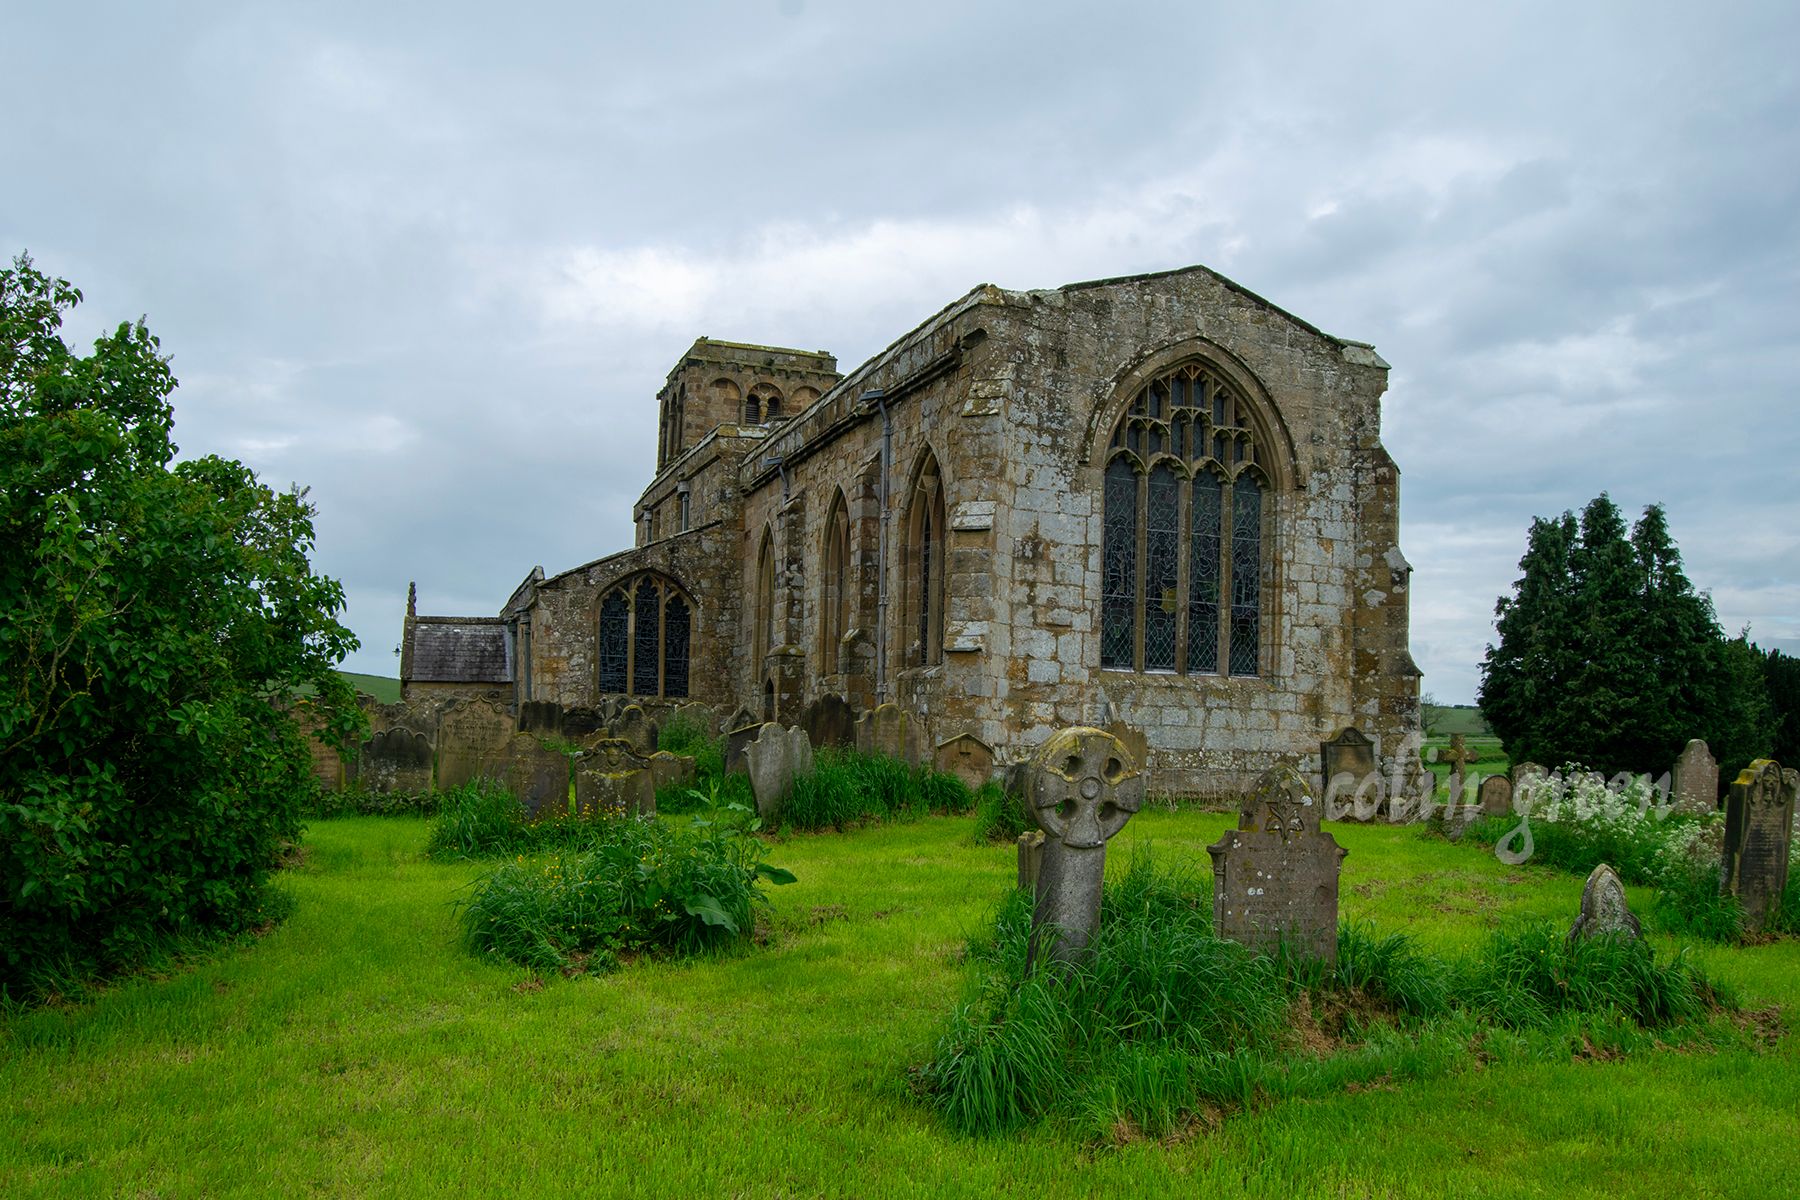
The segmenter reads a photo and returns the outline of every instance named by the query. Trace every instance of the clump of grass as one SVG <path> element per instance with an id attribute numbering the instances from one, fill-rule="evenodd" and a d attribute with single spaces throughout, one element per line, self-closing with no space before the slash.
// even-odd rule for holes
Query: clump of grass
<path id="1" fill-rule="evenodd" d="M 1793 935 L 1800 935 L 1800 876 L 1794 876 L 1786 885 L 1777 911 L 1771 915 L 1767 927 L 1772 932 Z"/>
<path id="2" fill-rule="evenodd" d="M 1661 876 L 1651 915 L 1656 926 L 1669 933 L 1721 944 L 1740 941 L 1743 924 L 1742 908 L 1736 897 L 1721 892 L 1718 861 L 1709 857 L 1692 857 L 1670 864 Z"/>
<path id="3" fill-rule="evenodd" d="M 976 842 L 1001 842 L 1012 841 L 1035 826 L 1028 815 L 1022 798 L 1006 789 L 996 780 L 988 780 L 974 793 L 975 827 Z"/>
<path id="4" fill-rule="evenodd" d="M 697 819 L 684 830 L 651 820 L 617 819 L 590 823 L 592 836 L 585 851 L 507 863 L 479 881 L 471 898 L 459 909 L 466 941 L 473 952 L 505 958 L 536 970 L 575 974 L 612 969 L 622 955 L 638 953 L 694 954 L 747 937 L 754 927 L 754 907 L 767 901 L 760 884 L 793 882 L 793 875 L 761 860 L 761 843 L 729 827 Z"/>
<path id="5" fill-rule="evenodd" d="M 968 811 L 975 799 L 965 784 L 957 777 L 882 755 L 871 755 L 844 749 L 822 748 L 816 753 L 813 773 L 797 777 L 781 811 L 782 822 L 798 830 L 842 829 L 871 821 L 915 819 L 930 813 L 958 813 Z"/>
<path id="6" fill-rule="evenodd" d="M 477 779 L 440 794 L 439 812 L 431 827 L 427 843 L 427 856 L 438 860 L 472 859 L 524 851 L 533 848 L 531 835 L 524 821 L 524 810 L 518 799 L 502 784 L 490 779 Z"/>
<path id="7" fill-rule="evenodd" d="M 917 1084 L 946 1122 L 960 1132 L 993 1136 L 1044 1119 L 1064 1122 L 1094 1140 L 1117 1136 L 1120 1129 L 1158 1138 L 1216 1113 L 1249 1107 L 1271 1098 L 1324 1094 L 1356 1084 L 1440 1076 L 1469 1061 L 1470 1047 L 1496 1026 L 1513 1032 L 1523 1054 L 1568 1057 L 1572 1045 L 1602 1045 L 1624 1050 L 1651 1043 L 1650 1031 L 1695 1026 L 1728 1001 L 1683 954 L 1660 964 L 1648 944 L 1614 937 L 1571 942 L 1549 925 L 1505 930 L 1471 958 L 1444 960 L 1428 955 L 1402 935 L 1378 936 L 1365 926 L 1340 926 L 1336 970 L 1289 954 L 1259 955 L 1214 935 L 1209 878 L 1190 868 L 1163 869 L 1142 854 L 1104 890 L 1100 929 L 1088 961 L 1074 968 L 1026 970 L 1031 897 L 1017 890 L 1001 905 L 991 929 L 970 941 L 968 987 Z"/>

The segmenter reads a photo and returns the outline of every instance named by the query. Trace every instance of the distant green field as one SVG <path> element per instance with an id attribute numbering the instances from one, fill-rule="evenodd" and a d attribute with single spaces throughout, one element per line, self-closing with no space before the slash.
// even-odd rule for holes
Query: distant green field
<path id="1" fill-rule="evenodd" d="M 1439 717 L 1432 722 L 1431 734 L 1447 737 L 1452 734 L 1461 733 L 1467 735 L 1488 734 L 1492 731 L 1476 706 L 1469 705 L 1443 706 Z"/>
<path id="2" fill-rule="evenodd" d="M 397 703 L 400 699 L 400 681 L 396 679 L 339 670 L 338 674 L 350 683 L 357 691 L 371 695 L 380 703 Z M 311 694 L 312 688 L 309 686 L 300 688 L 301 695 Z"/>

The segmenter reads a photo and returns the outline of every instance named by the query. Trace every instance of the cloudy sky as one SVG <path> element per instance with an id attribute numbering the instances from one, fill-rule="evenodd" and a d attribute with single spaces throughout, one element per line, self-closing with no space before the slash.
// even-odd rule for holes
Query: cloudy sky
<path id="1" fill-rule="evenodd" d="M 347 666 L 392 676 L 408 579 L 426 612 L 492 614 L 535 563 L 553 573 L 631 544 L 630 506 L 654 464 L 654 391 L 695 335 L 830 349 L 846 371 L 977 282 L 1024 289 L 1203 262 L 1332 333 L 1373 342 L 1393 366 L 1382 436 L 1403 470 L 1403 548 L 1416 567 L 1412 647 L 1439 700 L 1472 700 L 1496 596 L 1511 587 L 1528 523 L 1608 491 L 1629 513 L 1662 501 L 1697 586 L 1710 590 L 1724 626 L 1800 654 L 1800 55 L 1800 7 L 1790 3 L 1320 4 L 825 3 L 820 0 L 553 6 L 44 4 L 2 0 L 0 244 L 85 290 L 70 340 L 145 314 L 178 373 L 177 437 L 185 452 L 240 457 L 274 485 L 307 484 L 318 507 L 318 567 L 344 582 L 363 649 Z"/>

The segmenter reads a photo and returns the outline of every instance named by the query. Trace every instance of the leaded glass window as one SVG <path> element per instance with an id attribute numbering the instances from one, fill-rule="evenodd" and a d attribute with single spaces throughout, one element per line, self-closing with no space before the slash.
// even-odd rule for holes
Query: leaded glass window
<path id="1" fill-rule="evenodd" d="M 1186 363 L 1144 384 L 1114 427 L 1104 479 L 1101 617 L 1101 666 L 1118 669 L 1253 675 L 1261 664 L 1263 544 L 1267 505 L 1249 403 L 1223 377 L 1200 363 Z"/>
<path id="2" fill-rule="evenodd" d="M 688 693 L 692 622 L 692 605 L 674 582 L 653 572 L 634 576 L 609 590 L 601 599 L 598 618 L 598 688 L 602 694 L 685 697 Z"/>

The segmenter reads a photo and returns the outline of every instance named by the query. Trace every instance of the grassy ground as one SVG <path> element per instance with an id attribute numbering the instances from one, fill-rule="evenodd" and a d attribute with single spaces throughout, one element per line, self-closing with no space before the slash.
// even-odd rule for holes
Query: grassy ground
<path id="1" fill-rule="evenodd" d="M 0 1195 L 299 1195 L 558 1194 L 674 1196 L 1482 1196 L 1788 1196 L 1800 1174 L 1800 1039 L 1785 1038 L 1773 1052 L 1651 1053 L 1621 1062 L 1477 1068 L 1435 1082 L 1265 1108 L 1181 1143 L 1085 1148 L 1048 1127 L 1002 1141 L 972 1141 L 947 1134 L 907 1091 L 906 1068 L 925 1060 L 960 985 L 959 950 L 1014 877 L 1012 848 L 972 846 L 965 817 L 790 840 L 769 855 L 801 880 L 774 892 L 773 923 L 758 951 L 686 964 L 640 963 L 607 978 L 541 982 L 519 968 L 474 960 L 458 947 L 451 904 L 481 868 L 422 862 L 423 820 L 364 818 L 322 823 L 309 833 L 305 865 L 285 878 L 298 911 L 269 937 L 165 980 L 137 980 L 80 1009 L 0 1018 Z M 1539 868 L 1507 868 L 1475 848 L 1428 840 L 1411 828 L 1341 826 L 1344 914 L 1446 948 L 1465 946 L 1510 916 L 1571 918 L 1581 881 Z M 1708 970 L 1741 988 L 1749 1004 L 1800 1004 L 1800 943 L 1702 952 Z M 1115 868 L 1142 842 L 1164 855 L 1200 855 L 1227 825 L 1224 815 L 1145 810 L 1112 845 Z"/>

